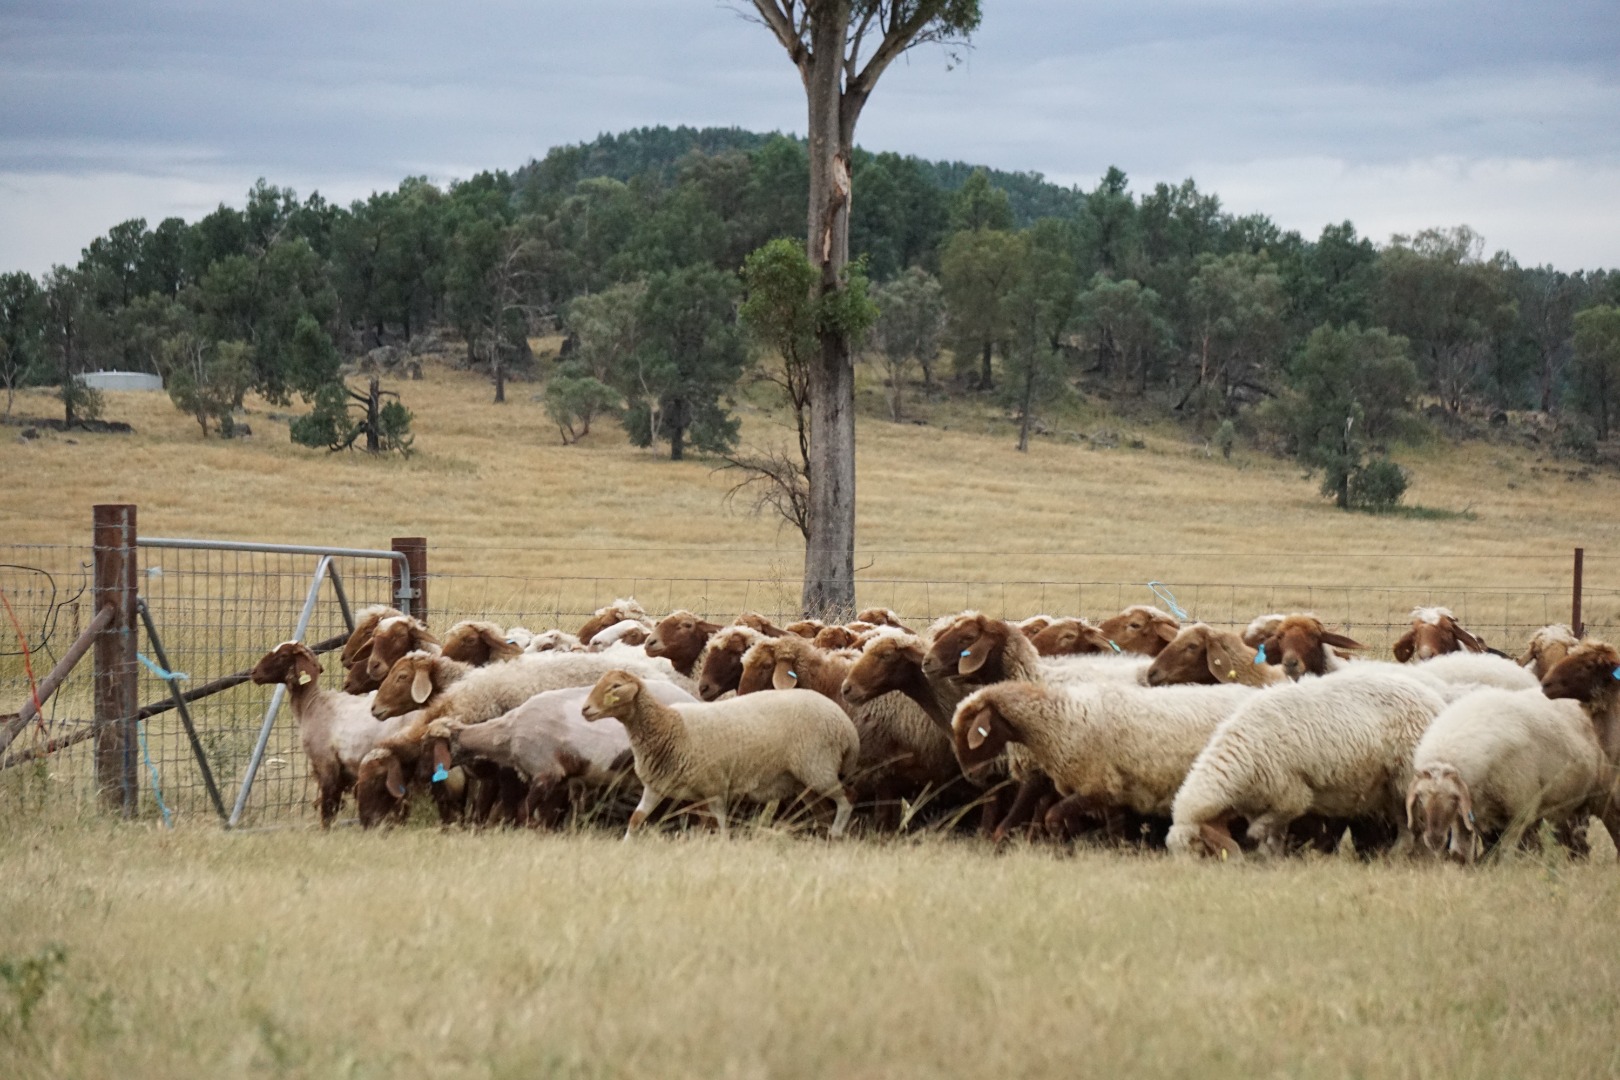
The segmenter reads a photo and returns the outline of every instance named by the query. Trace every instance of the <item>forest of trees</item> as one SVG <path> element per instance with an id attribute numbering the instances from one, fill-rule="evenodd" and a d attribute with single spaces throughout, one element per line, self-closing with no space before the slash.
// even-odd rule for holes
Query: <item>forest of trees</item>
<path id="1" fill-rule="evenodd" d="M 433 335 L 453 342 L 457 361 L 489 373 L 500 401 L 508 378 L 546 375 L 545 402 L 564 442 L 578 439 L 598 417 L 615 417 L 636 443 L 725 455 L 736 450 L 738 424 L 728 405 L 741 381 L 764 375 L 792 406 L 795 387 L 766 319 L 750 319 L 743 264 L 777 238 L 804 242 L 808 165 L 801 141 L 731 129 L 646 128 L 554 150 L 513 172 L 489 172 L 443 187 L 417 177 L 345 207 L 259 181 L 241 208 L 222 206 L 197 222 L 128 220 L 87 244 L 78 265 L 0 275 L 0 371 L 8 416 L 17 387 L 57 386 L 67 422 L 96 414 L 98 399 L 77 377 L 97 368 L 156 372 L 205 432 L 228 434 L 245 393 L 313 401 L 327 412 L 302 432 L 313 445 L 409 446 L 409 412 L 386 391 L 351 392 L 339 381 L 344 362 Z M 1564 448 L 1588 455 L 1620 425 L 1620 274 L 1521 266 L 1461 224 L 1375 242 L 1346 221 L 1307 239 L 1258 214 L 1234 215 L 1190 180 L 1135 193 L 1117 168 L 1085 192 L 1037 176 L 857 151 L 849 244 L 875 315 L 861 354 L 883 378 L 888 416 L 902 420 L 916 395 L 981 394 L 1007 407 L 1025 446 L 1043 412 L 1079 391 L 1178 419 L 1203 432 L 1258 438 L 1319 470 L 1341 503 L 1425 405 L 1440 418 L 1532 408 L 1555 416 Z M 569 334 L 563 359 L 541 372 L 527 341 L 544 326 Z"/>

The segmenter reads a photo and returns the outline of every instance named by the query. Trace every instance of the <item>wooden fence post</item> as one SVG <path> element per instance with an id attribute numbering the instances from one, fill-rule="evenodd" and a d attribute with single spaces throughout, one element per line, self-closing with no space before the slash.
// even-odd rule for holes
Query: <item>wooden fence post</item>
<path id="1" fill-rule="evenodd" d="M 391 549 L 405 556 L 409 574 L 408 585 L 414 592 L 407 612 L 425 623 L 428 617 L 427 576 L 428 572 L 427 541 L 425 537 L 396 537 L 391 540 Z M 398 583 L 397 576 L 398 564 L 396 563 L 396 587 Z"/>
<path id="2" fill-rule="evenodd" d="M 1584 636 L 1582 616 L 1584 547 L 1576 547 L 1574 551 L 1571 629 L 1577 638 Z"/>
<path id="3" fill-rule="evenodd" d="M 112 622 L 94 638 L 93 721 L 95 728 L 95 778 L 100 803 L 106 809 L 119 811 L 126 819 L 134 816 L 138 807 L 138 741 L 135 727 L 137 707 L 137 605 L 136 506 L 124 504 L 102 504 L 93 506 L 94 607 L 112 606 Z"/>

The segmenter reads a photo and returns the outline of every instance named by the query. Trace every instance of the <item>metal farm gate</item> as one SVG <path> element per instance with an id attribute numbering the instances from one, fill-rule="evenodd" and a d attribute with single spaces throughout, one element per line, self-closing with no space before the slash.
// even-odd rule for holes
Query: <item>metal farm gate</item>
<path id="1" fill-rule="evenodd" d="M 751 609 L 779 621 L 797 618 L 798 582 L 781 573 L 750 573 L 738 562 L 733 576 L 590 577 L 530 572 L 523 561 L 565 568 L 578 550 L 482 548 L 483 562 L 501 572 L 427 575 L 427 540 L 397 537 L 386 550 L 138 537 L 133 505 L 96 506 L 92 546 L 0 545 L 0 711 L 0 745 L 0 828 L 9 814 L 69 816 L 108 813 L 166 823 L 222 821 L 227 828 L 314 822 L 312 785 L 291 715 L 281 709 L 284 687 L 256 687 L 247 678 L 254 663 L 279 642 L 298 638 L 323 655 L 342 647 L 362 607 L 387 603 L 441 628 L 463 618 L 573 630 L 614 597 L 634 595 L 654 615 L 681 607 L 722 622 Z M 1586 559 L 1577 548 L 1572 575 L 1564 554 L 1545 552 L 1468 556 L 1473 584 L 1449 584 L 1440 576 L 1458 564 L 1421 553 L 1358 556 L 1407 561 L 1407 567 L 1334 586 L 1342 555 L 1289 555 L 1285 569 L 1212 580 L 1209 569 L 1241 565 L 1245 557 L 1208 552 L 1041 553 L 1083 559 L 1091 580 L 861 577 L 856 584 L 862 606 L 889 606 L 914 626 L 969 607 L 1012 619 L 1037 613 L 1101 615 L 1146 602 L 1211 624 L 1241 627 L 1261 611 L 1314 610 L 1370 647 L 1367 655 L 1387 657 L 1415 605 L 1445 604 L 1486 641 L 1516 651 L 1536 627 L 1565 620 L 1609 641 L 1620 635 L 1620 558 Z M 1136 576 L 1149 565 L 1177 579 L 1168 586 Z M 328 661 L 324 685 L 334 689 L 342 674 Z"/>

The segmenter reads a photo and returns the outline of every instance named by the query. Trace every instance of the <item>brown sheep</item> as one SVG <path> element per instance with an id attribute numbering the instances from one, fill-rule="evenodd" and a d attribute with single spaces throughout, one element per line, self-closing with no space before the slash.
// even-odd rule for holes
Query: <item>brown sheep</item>
<path id="1" fill-rule="evenodd" d="M 1035 615 L 1014 624 L 1024 635 L 1032 640 L 1056 621 L 1053 617 L 1046 615 Z"/>
<path id="2" fill-rule="evenodd" d="M 363 662 L 358 660 L 349 670 L 345 683 L 345 691 L 351 693 L 363 693 L 377 688 L 399 658 L 409 652 L 438 648 L 438 640 L 423 623 L 411 616 L 397 616 L 382 620 L 377 626 Z"/>
<path id="3" fill-rule="evenodd" d="M 1344 635 L 1326 629 L 1314 614 L 1303 613 L 1285 616 L 1276 626 L 1271 636 L 1262 643 L 1265 662 L 1271 665 L 1280 665 L 1288 678 L 1297 680 L 1306 674 L 1322 675 L 1344 667 L 1345 661 L 1335 650 L 1351 650 L 1365 648 L 1362 644 Z"/>
<path id="4" fill-rule="evenodd" d="M 505 630 L 495 623 L 468 620 L 457 623 L 446 632 L 440 651 L 446 658 L 478 667 L 514 659 L 523 653 L 523 648 L 509 638 Z"/>
<path id="5" fill-rule="evenodd" d="M 726 693 L 737 690 L 742 671 L 743 657 L 755 643 L 766 638 L 762 633 L 750 627 L 740 625 L 723 628 L 712 636 L 696 668 L 699 698 L 706 702 L 716 701 Z"/>
<path id="6" fill-rule="evenodd" d="M 1542 678 L 1580 643 L 1569 627 L 1563 624 L 1550 624 L 1537 630 L 1532 636 L 1523 655 L 1518 660 L 1519 665 L 1533 672 L 1538 679 Z"/>
<path id="7" fill-rule="evenodd" d="M 340 662 L 344 668 L 352 667 L 361 657 L 362 650 L 366 650 L 379 623 L 384 619 L 401 616 L 403 613 L 393 607 L 379 605 L 366 608 L 355 614 L 355 626 L 340 655 Z"/>
<path id="8" fill-rule="evenodd" d="M 856 621 L 875 627 L 890 627 L 910 633 L 915 632 L 903 622 L 898 614 L 889 608 L 870 608 L 860 611 L 856 616 Z"/>
<path id="9" fill-rule="evenodd" d="M 1163 649 L 1148 667 L 1146 677 L 1149 686 L 1196 684 L 1206 685 L 1232 683 L 1253 686 L 1266 686 L 1281 680 L 1283 673 L 1268 665 L 1257 662 L 1257 652 L 1245 644 L 1236 632 L 1214 628 L 1204 623 L 1195 623 L 1183 628 L 1176 638 Z"/>
<path id="10" fill-rule="evenodd" d="M 817 647 L 825 650 L 845 649 L 853 647 L 859 639 L 860 634 L 873 628 L 870 624 L 829 625 L 817 633 L 812 640 Z M 852 628 L 859 625 L 858 629 Z"/>
<path id="11" fill-rule="evenodd" d="M 1478 653 L 1486 652 L 1485 646 L 1473 635 L 1460 626 L 1452 612 L 1444 607 L 1418 607 L 1411 612 L 1412 625 L 1405 634 L 1394 643 L 1393 654 L 1397 662 L 1406 663 L 1414 659 L 1421 661 L 1445 654 L 1463 650 Z"/>
<path id="12" fill-rule="evenodd" d="M 1620 766 L 1620 654 L 1612 645 L 1596 640 L 1581 643 L 1542 678 L 1543 693 L 1550 698 L 1566 698 L 1579 701 L 1591 719 L 1605 753 L 1610 762 Z"/>
<path id="13" fill-rule="evenodd" d="M 1037 651 L 1042 656 L 1081 655 L 1113 651 L 1113 643 L 1097 628 L 1082 618 L 1063 618 L 1052 622 L 1032 638 Z"/>
<path id="14" fill-rule="evenodd" d="M 586 623 L 578 630 L 578 638 L 582 644 L 589 645 L 596 634 L 619 622 L 627 620 L 646 622 L 646 612 L 634 598 L 618 598 L 611 604 L 598 609 Z"/>
<path id="15" fill-rule="evenodd" d="M 735 619 L 732 625 L 746 627 L 754 630 L 767 637 L 782 637 L 788 632 L 774 625 L 771 621 L 764 616 L 756 612 L 746 612 Z"/>
<path id="16" fill-rule="evenodd" d="M 682 675 L 692 676 L 697 661 L 711 637 L 723 628 L 718 624 L 709 622 L 687 610 L 678 610 L 669 614 L 657 623 L 645 644 L 645 650 L 649 656 L 667 658 Z"/>
<path id="17" fill-rule="evenodd" d="M 1156 656 L 1179 632 L 1180 624 L 1174 617 L 1154 607 L 1146 605 L 1133 605 L 1103 621 L 1097 628 L 1102 635 L 1121 651 Z"/>
<path id="18" fill-rule="evenodd" d="M 816 619 L 803 619 L 789 624 L 783 628 L 787 635 L 793 635 L 812 639 L 828 624 Z"/>

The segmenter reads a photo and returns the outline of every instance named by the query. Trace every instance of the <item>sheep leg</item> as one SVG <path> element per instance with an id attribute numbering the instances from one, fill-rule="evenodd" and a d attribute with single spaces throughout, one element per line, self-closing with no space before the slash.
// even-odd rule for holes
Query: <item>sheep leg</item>
<path id="1" fill-rule="evenodd" d="M 1250 838 L 1256 842 L 1258 851 L 1265 856 L 1280 857 L 1285 854 L 1287 832 L 1290 819 L 1274 811 L 1261 814 L 1250 821 L 1248 832 Z"/>
<path id="2" fill-rule="evenodd" d="M 1590 856 L 1590 847 L 1587 835 L 1589 820 L 1588 815 L 1580 812 L 1560 822 L 1555 828 L 1554 837 L 1557 843 L 1565 849 L 1572 860 L 1584 860 Z"/>
<path id="3" fill-rule="evenodd" d="M 322 829 L 327 829 L 341 808 L 343 792 L 343 785 L 340 777 L 335 778 L 323 776 L 319 778 L 318 795 L 317 801 Z"/>
<path id="4" fill-rule="evenodd" d="M 1044 773 L 1038 771 L 1030 774 L 1021 783 L 1011 809 L 995 830 L 992 839 L 998 845 L 1006 840 L 1011 831 L 1030 821 L 1036 807 L 1046 795 L 1055 791 L 1052 780 Z"/>
<path id="5" fill-rule="evenodd" d="M 649 815 L 657 806 L 662 796 L 649 785 L 645 785 L 637 805 L 631 815 L 624 838 L 628 840 L 634 832 L 641 827 Z"/>
<path id="6" fill-rule="evenodd" d="M 716 818 L 719 834 L 722 839 L 729 838 L 727 803 L 724 796 L 715 796 L 708 801 L 707 810 Z"/>
<path id="7" fill-rule="evenodd" d="M 979 835 L 986 839 L 993 839 L 997 825 L 1010 811 L 1012 794 L 1006 782 L 997 785 L 984 795 L 979 828 Z"/>
<path id="8" fill-rule="evenodd" d="M 848 792 L 841 785 L 827 794 L 834 801 L 836 808 L 834 819 L 830 828 L 830 836 L 834 838 L 842 837 L 846 833 L 847 826 L 853 811 L 853 803 Z"/>
<path id="9" fill-rule="evenodd" d="M 1061 841 L 1074 838 L 1084 830 L 1087 823 L 1106 813 L 1106 808 L 1099 806 L 1095 798 L 1081 794 L 1074 794 L 1057 801 L 1047 809 L 1042 820 L 1048 835 L 1055 840 Z"/>

